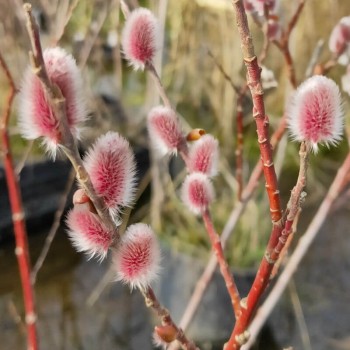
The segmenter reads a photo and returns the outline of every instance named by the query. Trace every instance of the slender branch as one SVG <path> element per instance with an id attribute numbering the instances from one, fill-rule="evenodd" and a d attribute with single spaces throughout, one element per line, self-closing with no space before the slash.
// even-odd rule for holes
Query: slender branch
<path id="1" fill-rule="evenodd" d="M 82 69 L 86 64 L 95 43 L 97 39 L 98 35 L 102 28 L 108 14 L 110 4 L 110 0 L 106 0 L 108 1 L 99 2 L 99 4 L 103 4 L 103 7 L 98 9 L 98 11 L 95 10 L 93 13 L 93 17 L 91 20 L 89 28 L 87 33 L 85 37 L 83 46 L 80 51 L 79 60 L 79 67 Z"/>
<path id="2" fill-rule="evenodd" d="M 231 86 L 234 91 L 239 95 L 241 92 L 241 90 L 239 86 L 235 85 L 232 79 L 231 78 L 220 63 L 218 61 L 214 55 L 211 50 L 208 50 L 208 55 L 212 58 L 214 63 L 221 73 L 224 78 Z"/>
<path id="3" fill-rule="evenodd" d="M 239 201 L 242 199 L 243 183 L 243 148 L 244 144 L 243 123 L 243 105 L 242 107 L 243 101 L 243 96 L 240 94 L 237 98 L 237 103 L 236 126 L 236 148 L 235 152 L 236 162 L 236 168 L 235 170 L 238 187 L 237 192 L 237 197 Z"/>
<path id="4" fill-rule="evenodd" d="M 304 350 L 312 350 L 312 349 L 308 327 L 305 318 L 301 302 L 298 293 L 295 281 L 292 279 L 289 284 L 289 292 L 294 311 L 297 321 L 299 328 L 299 332 L 300 332 Z"/>
<path id="5" fill-rule="evenodd" d="M 248 72 L 247 79 L 252 95 L 254 105 L 253 112 L 257 125 L 258 138 L 266 182 L 267 191 L 269 195 L 271 215 L 273 223 L 273 227 L 267 247 L 265 255 L 261 263 L 257 274 L 253 284 L 245 301 L 245 307 L 242 307 L 242 314 L 235 326 L 227 345 L 226 349 L 239 349 L 248 340 L 249 334 L 246 329 L 256 308 L 258 302 L 268 283 L 273 267 L 274 263 L 277 259 L 281 248 L 285 243 L 285 238 L 289 235 L 294 218 L 294 206 L 290 205 L 286 225 L 284 225 L 277 183 L 277 179 L 272 160 L 272 148 L 269 141 L 268 128 L 268 119 L 265 115 L 264 107 L 263 94 L 260 78 L 260 70 L 257 62 L 245 12 L 242 1 L 238 0 L 233 0 L 233 5 L 236 16 L 236 22 L 242 45 L 243 57 Z M 288 37 L 285 37 L 285 53 L 290 55 L 286 58 L 292 63 L 291 57 L 288 48 Z M 305 170 L 301 164 L 301 171 Z"/>
<path id="6" fill-rule="evenodd" d="M 162 325 L 166 325 L 170 326 L 176 330 L 176 339 L 181 345 L 184 350 L 199 350 L 194 343 L 187 338 L 181 328 L 180 328 L 175 324 L 170 315 L 168 310 L 163 307 L 159 302 L 156 297 L 151 287 L 144 289 L 139 289 L 143 295 L 145 299 L 146 306 L 152 308 L 160 319 L 161 319 Z"/>
<path id="7" fill-rule="evenodd" d="M 220 270 L 226 284 L 226 287 L 229 293 L 233 307 L 236 319 L 240 317 L 241 312 L 241 308 L 240 304 L 241 300 L 234 278 L 230 270 L 227 262 L 224 256 L 223 250 L 219 236 L 215 230 L 208 210 L 206 210 L 202 216 L 208 234 L 211 242 L 212 249 L 213 249 L 220 267 Z"/>
<path id="8" fill-rule="evenodd" d="M 264 303 L 259 309 L 257 315 L 250 325 L 249 330 L 251 338 L 243 350 L 248 350 L 254 342 L 259 332 L 283 293 L 293 275 L 297 269 L 301 261 L 307 252 L 325 221 L 335 201 L 340 194 L 344 184 L 344 181 L 350 172 L 350 152 L 339 169 L 335 178 L 326 196 L 322 202 L 318 210 L 303 236 L 300 239 L 284 270 L 280 275 L 273 288 L 267 297 Z"/>
<path id="9" fill-rule="evenodd" d="M 261 162 L 258 162 L 252 172 L 248 182 L 243 191 L 241 201 L 236 204 L 227 221 L 221 235 L 221 242 L 223 249 L 224 249 L 230 236 L 237 224 L 239 219 L 256 189 L 263 172 L 263 168 Z M 215 255 L 213 252 L 202 274 L 198 280 L 190 299 L 185 309 L 185 311 L 179 323 L 181 328 L 185 330 L 187 329 L 196 312 L 208 285 L 212 279 L 217 266 L 217 260 Z M 284 133 L 286 122 L 284 115 L 281 119 L 278 127 L 271 137 L 271 145 L 275 148 L 280 140 Z M 170 349 L 172 350 L 176 347 L 171 346 Z"/>
<path id="10" fill-rule="evenodd" d="M 305 142 L 302 142 L 299 153 L 300 157 L 300 167 L 297 182 L 291 193 L 290 201 L 288 202 L 286 220 L 281 234 L 276 245 L 272 251 L 267 250 L 261 263 L 255 279 L 246 299 L 246 308 L 242 309 L 242 314 L 235 326 L 226 349 L 231 349 L 238 350 L 248 339 L 241 336 L 246 334 L 248 326 L 259 301 L 269 282 L 272 271 L 275 263 L 278 259 L 281 252 L 286 243 L 289 236 L 292 232 L 293 228 L 293 223 L 300 209 L 302 200 L 302 195 L 306 182 L 306 177 L 308 161 L 308 156 L 309 148 Z"/>
<path id="11" fill-rule="evenodd" d="M 289 38 L 299 19 L 305 4 L 306 0 L 299 0 L 298 6 L 288 24 L 286 32 L 286 36 Z"/>
<path id="12" fill-rule="evenodd" d="M 32 150 L 34 144 L 34 140 L 30 140 L 28 143 L 26 148 L 21 158 L 18 162 L 15 169 L 17 176 L 19 176 L 23 169 L 30 154 Z"/>
<path id="13" fill-rule="evenodd" d="M 171 108 L 171 103 L 166 93 L 163 85 L 155 68 L 153 64 L 149 62 L 149 63 L 146 64 L 145 67 L 147 71 L 150 75 L 154 81 L 158 90 L 160 96 L 165 106 Z"/>
<path id="14" fill-rule="evenodd" d="M 56 235 L 57 231 L 60 226 L 61 220 L 63 215 L 67 200 L 67 198 L 71 190 L 75 180 L 75 171 L 71 170 L 65 189 L 59 201 L 58 208 L 55 213 L 54 221 L 46 238 L 44 245 L 38 258 L 32 270 L 31 275 L 31 280 L 33 285 L 36 283 L 37 275 L 43 264 L 45 260 L 50 249 L 52 243 Z"/>
<path id="15" fill-rule="evenodd" d="M 260 78 L 260 69 L 257 58 L 255 54 L 251 36 L 248 25 L 246 14 L 244 10 L 243 2 L 239 0 L 233 0 L 233 5 L 236 16 L 236 21 L 240 38 L 242 43 L 243 59 L 247 69 L 247 81 L 253 100 L 253 116 L 256 122 L 259 146 L 266 184 L 266 190 L 269 198 L 271 218 L 274 226 L 280 226 L 280 221 L 282 218 L 282 213 L 280 197 L 272 155 L 272 149 L 269 138 L 269 118 L 265 113 L 265 109 L 263 97 L 263 90 Z"/>
<path id="16" fill-rule="evenodd" d="M 55 85 L 51 83 L 46 70 L 41 47 L 38 27 L 32 14 L 32 8 L 30 4 L 26 3 L 24 7 L 27 22 L 26 24 L 30 39 L 33 52 L 30 52 L 30 57 L 34 73 L 35 73 L 40 81 L 53 109 L 55 115 L 59 122 L 59 131 L 61 138 L 61 144 L 60 146 L 72 164 L 77 174 L 77 178 L 83 188 L 93 203 L 98 214 L 105 224 L 114 230 L 115 244 L 119 241 L 119 234 L 107 210 L 101 197 L 96 194 L 89 176 L 84 166 L 78 150 L 76 142 L 69 128 L 66 112 L 65 100 L 59 88 Z"/>
<path id="17" fill-rule="evenodd" d="M 38 345 L 36 323 L 37 316 L 36 316 L 33 287 L 30 280 L 30 261 L 27 234 L 25 223 L 25 216 L 23 208 L 20 189 L 18 179 L 15 171 L 12 157 L 8 132 L 8 125 L 10 117 L 12 104 L 16 91 L 15 85 L 11 74 L 6 63 L 0 53 L 0 64 L 6 75 L 10 86 L 10 90 L 5 107 L 4 113 L 0 121 L 0 133 L 2 148 L 2 153 L 4 161 L 4 166 L 12 215 L 13 224 L 16 243 L 15 253 L 17 257 L 20 273 L 25 311 L 25 318 L 27 330 L 27 346 L 28 350 L 38 350 Z"/>
<path id="18" fill-rule="evenodd" d="M 210 50 L 208 50 L 208 53 L 223 76 L 229 83 L 235 92 L 237 96 L 237 103 L 236 110 L 237 108 L 236 121 L 236 148 L 235 152 L 236 162 L 236 167 L 235 171 L 236 175 L 236 179 L 238 187 L 237 194 L 238 200 L 241 200 L 243 187 L 243 143 L 244 139 L 243 130 L 243 99 L 248 89 L 248 85 L 244 84 L 241 88 L 235 85 L 232 80 L 223 67 L 218 61 Z"/>

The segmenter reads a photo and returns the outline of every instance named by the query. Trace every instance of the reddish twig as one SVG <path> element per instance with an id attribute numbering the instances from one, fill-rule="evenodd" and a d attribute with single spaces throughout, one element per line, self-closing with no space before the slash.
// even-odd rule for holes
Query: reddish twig
<path id="1" fill-rule="evenodd" d="M 145 299 L 146 306 L 152 308 L 160 319 L 161 319 L 162 325 L 171 326 L 176 332 L 176 337 L 177 341 L 181 344 L 181 347 L 185 350 L 199 350 L 194 343 L 187 338 L 182 330 L 175 324 L 170 315 L 168 310 L 163 307 L 159 302 L 156 297 L 151 287 L 146 288 L 148 289 L 139 289 L 143 295 Z"/>
<path id="2" fill-rule="evenodd" d="M 327 194 L 317 212 L 313 218 L 305 233 L 299 241 L 285 268 L 278 279 L 263 305 L 260 308 L 255 319 L 254 319 L 249 327 L 249 331 L 251 334 L 251 339 L 248 346 L 243 349 L 248 350 L 256 338 L 257 335 L 284 291 L 293 275 L 297 269 L 301 261 L 307 252 L 325 221 L 335 201 L 339 196 L 344 185 L 345 179 L 349 182 L 348 174 L 350 173 L 350 153 L 349 153 L 339 169 Z"/>
<path id="3" fill-rule="evenodd" d="M 261 162 L 258 162 L 252 172 L 248 182 L 243 191 L 241 200 L 232 211 L 222 232 L 221 239 L 221 243 L 224 250 L 227 242 L 239 219 L 256 189 L 263 172 L 263 168 Z M 202 274 L 197 282 L 194 290 L 184 312 L 179 324 L 182 329 L 186 330 L 195 314 L 206 289 L 212 278 L 217 266 L 217 260 L 215 255 L 213 252 Z M 271 137 L 271 143 L 274 149 L 284 134 L 286 123 L 285 115 L 282 117 L 278 127 Z M 170 347 L 172 350 L 176 347 Z"/>
<path id="4" fill-rule="evenodd" d="M 0 64 L 6 75 L 10 85 L 10 90 L 4 112 L 0 122 L 0 129 L 2 148 L 6 178 L 12 214 L 12 218 L 16 242 L 15 254 L 16 254 L 19 267 L 25 308 L 25 318 L 27 329 L 27 348 L 31 350 L 38 350 L 38 344 L 36 326 L 36 317 L 33 288 L 30 279 L 30 261 L 26 228 L 25 225 L 25 215 L 23 209 L 18 179 L 14 169 L 8 133 L 8 126 L 13 100 L 15 96 L 16 90 L 14 82 L 10 72 L 1 54 L 0 55 Z"/>
<path id="5" fill-rule="evenodd" d="M 289 22 L 285 31 L 282 31 L 281 40 L 273 40 L 272 43 L 280 50 L 284 57 L 285 62 L 287 67 L 289 80 L 295 90 L 297 86 L 297 81 L 295 73 L 293 58 L 292 58 L 289 47 L 289 43 L 291 34 L 297 23 L 299 19 L 305 4 L 305 0 L 299 0 L 298 5 L 292 17 Z M 261 26 L 262 25 L 260 22 L 256 22 Z"/>
<path id="6" fill-rule="evenodd" d="M 304 7 L 306 0 L 299 0 L 298 6 L 297 7 L 293 15 L 288 24 L 285 36 L 288 38 L 289 38 L 299 19 Z"/>
<path id="7" fill-rule="evenodd" d="M 280 254 L 293 230 L 293 223 L 300 209 L 302 193 L 306 183 L 306 176 L 308 160 L 308 154 L 309 150 L 305 142 L 303 142 L 300 147 L 299 156 L 300 154 L 300 167 L 297 182 L 291 193 L 291 196 L 287 208 L 287 212 L 285 224 L 275 248 L 270 253 L 268 250 L 260 265 L 258 272 L 246 299 L 246 307 L 242 310 L 242 314 L 235 326 L 229 341 L 227 344 L 227 349 L 239 349 L 248 340 L 245 336 L 247 331 L 248 326 L 262 294 L 267 286 L 276 261 L 278 260 Z"/>
<path id="8" fill-rule="evenodd" d="M 240 318 L 241 310 L 240 302 L 241 300 L 237 287 L 232 274 L 230 271 L 229 266 L 224 256 L 223 250 L 220 238 L 214 228 L 210 214 L 207 209 L 202 216 L 206 229 L 210 239 L 212 248 L 216 256 L 220 269 L 222 275 L 226 284 L 226 287 L 230 296 L 234 311 L 236 319 Z"/>
<path id="9" fill-rule="evenodd" d="M 290 230 L 289 226 L 293 221 L 290 216 L 287 219 L 287 227 L 282 231 L 284 221 L 281 208 L 276 175 L 273 164 L 272 157 L 272 151 L 268 136 L 268 119 L 265 115 L 264 109 L 263 92 L 260 79 L 260 71 L 254 51 L 254 49 L 243 4 L 241 0 L 234 0 L 233 5 L 236 16 L 236 22 L 242 44 L 243 57 L 248 72 L 247 79 L 252 95 L 254 105 L 253 112 L 257 125 L 258 140 L 260 145 L 260 151 L 263 164 L 267 190 L 270 201 L 270 208 L 272 216 L 273 227 L 267 247 L 265 255 L 260 265 L 258 272 L 248 295 L 242 306 L 242 313 L 235 326 L 231 336 L 227 344 L 227 349 L 239 349 L 247 341 L 249 336 L 246 329 L 261 297 L 268 283 L 274 263 L 278 257 L 281 242 L 285 243 L 284 236 L 289 234 Z M 288 49 L 288 45 L 286 45 L 285 49 Z M 284 53 L 289 54 L 289 50 Z M 290 78 L 293 84 L 292 76 Z M 291 57 L 289 58 L 292 64 Z"/>
<path id="10" fill-rule="evenodd" d="M 253 116 L 256 122 L 259 146 L 266 182 L 266 188 L 270 204 L 270 208 L 271 218 L 274 225 L 280 226 L 280 221 L 282 217 L 282 213 L 279 190 L 278 189 L 277 178 L 272 157 L 272 149 L 269 138 L 269 118 L 265 113 L 265 109 L 263 97 L 263 90 L 260 78 L 260 69 L 257 58 L 255 54 L 253 45 L 244 8 L 242 1 L 234 0 L 233 5 L 236 15 L 238 30 L 242 43 L 243 57 L 247 70 L 247 81 L 253 100 Z"/>

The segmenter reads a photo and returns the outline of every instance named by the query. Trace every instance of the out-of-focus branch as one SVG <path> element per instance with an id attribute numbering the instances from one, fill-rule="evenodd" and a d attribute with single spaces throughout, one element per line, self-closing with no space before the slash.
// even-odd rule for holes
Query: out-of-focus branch
<path id="1" fill-rule="evenodd" d="M 31 280 L 33 285 L 36 283 L 37 275 L 43 264 L 45 260 L 50 249 L 52 243 L 56 235 L 57 231 L 60 226 L 61 220 L 63 215 L 67 200 L 67 198 L 71 190 L 75 180 L 76 173 L 73 168 L 69 175 L 64 192 L 61 195 L 60 202 L 59 200 L 58 208 L 55 213 L 54 217 L 54 221 L 46 238 L 44 245 L 38 258 L 32 270 L 31 276 Z"/>
<path id="2" fill-rule="evenodd" d="M 27 348 L 31 350 L 38 350 L 38 345 L 36 323 L 37 318 L 35 308 L 33 287 L 30 280 L 30 261 L 26 228 L 25 225 L 25 216 L 23 208 L 20 189 L 18 179 L 16 174 L 14 168 L 8 133 L 8 125 L 10 117 L 12 104 L 16 91 L 14 81 L 6 63 L 0 53 L 0 65 L 4 72 L 8 80 L 10 86 L 10 90 L 2 117 L 0 121 L 0 133 L 2 149 L 1 150 L 4 162 L 4 166 L 12 215 L 16 245 L 15 252 L 19 267 L 23 294 L 25 311 L 25 318 L 27 330 Z"/>

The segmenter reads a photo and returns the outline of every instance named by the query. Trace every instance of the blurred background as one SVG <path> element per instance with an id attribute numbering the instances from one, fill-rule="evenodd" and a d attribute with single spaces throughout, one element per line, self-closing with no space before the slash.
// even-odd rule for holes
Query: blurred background
<path id="1" fill-rule="evenodd" d="M 176 159 L 156 164 L 158 172 L 150 171 L 155 165 L 149 152 L 145 119 L 150 108 L 160 102 L 152 81 L 144 72 L 133 71 L 122 58 L 120 36 L 124 22 L 118 0 L 40 0 L 31 2 L 40 27 L 43 47 L 60 45 L 73 54 L 82 70 L 88 99 L 90 117 L 81 148 L 82 154 L 98 136 L 109 130 L 118 131 L 130 140 L 138 160 L 139 198 L 127 221 L 131 223 L 142 221 L 151 224 L 159 235 L 163 248 L 163 270 L 161 279 L 156 289 L 165 305 L 174 313 L 176 321 L 180 318 L 197 279 L 211 252 L 203 225 L 184 208 L 178 196 L 178 189 L 185 174 L 182 162 Z M 11 145 L 20 181 L 28 228 L 31 263 L 35 265 L 49 236 L 52 241 L 46 257 L 35 278 L 35 289 L 38 314 L 38 327 L 41 349 L 152 349 L 152 315 L 146 310 L 141 296 L 118 283 L 113 283 L 108 261 L 101 264 L 75 252 L 66 236 L 64 220 L 75 188 L 74 175 L 64 158 L 53 162 L 45 156 L 40 144 L 23 140 L 16 129 L 16 99 L 10 124 Z M 163 46 L 156 59 L 155 64 L 172 104 L 183 118 L 184 129 L 203 128 L 220 141 L 220 174 L 215 181 L 217 197 L 212 209 L 215 226 L 220 233 L 237 201 L 238 186 L 235 175 L 237 93 L 219 69 L 219 64 L 238 87 L 245 83 L 245 73 L 231 5 L 229 0 L 152 0 L 139 3 L 157 13 L 162 26 Z M 316 241 L 264 329 L 255 349 L 271 350 L 292 346 L 296 349 L 350 349 L 350 279 L 349 200 L 345 196 L 334 208 Z M 24 349 L 26 342 L 23 320 L 23 306 L 4 171 L 0 165 L 0 349 Z M 318 63 L 331 59 L 327 41 L 333 27 L 342 17 L 350 15 L 350 2 L 338 0 L 308 0 L 290 40 L 290 47 L 298 83 L 303 81 L 315 48 L 321 47 Z M 264 187 L 262 182 L 240 220 L 227 249 L 227 257 L 239 277 L 241 291 L 247 291 L 263 253 L 271 226 Z M 202 305 L 189 330 L 189 336 L 200 343 L 202 349 L 220 349 L 229 335 L 234 321 L 226 312 L 229 301 L 221 279 L 218 274 L 206 294 Z M 9 66 L 18 88 L 28 63 L 29 42 L 25 27 L 21 0 L 0 0 L 0 50 Z M 317 156 L 311 156 L 306 200 L 296 235 L 296 242 L 312 218 L 348 150 L 348 145 L 345 139 L 337 149 L 323 148 Z M 292 90 L 281 51 L 271 44 L 264 65 L 271 76 L 265 81 L 265 99 L 272 130 L 276 128 Z M 276 167 L 279 175 L 283 204 L 287 202 L 298 172 L 298 147 L 283 136 L 276 154 Z M 244 120 L 243 179 L 245 184 L 259 157 L 249 95 L 243 99 Z M 276 11 L 282 24 L 287 24 L 297 4 L 285 0 L 279 3 Z M 0 71 L 0 111 L 4 110 L 9 85 L 4 74 Z M 261 52 L 263 45 L 263 32 L 254 22 L 250 20 L 256 51 Z M 338 64 L 328 73 L 339 85 L 346 68 Z M 347 119 L 349 115 L 349 95 L 342 93 Z M 136 1 L 129 0 L 130 7 L 137 6 Z"/>

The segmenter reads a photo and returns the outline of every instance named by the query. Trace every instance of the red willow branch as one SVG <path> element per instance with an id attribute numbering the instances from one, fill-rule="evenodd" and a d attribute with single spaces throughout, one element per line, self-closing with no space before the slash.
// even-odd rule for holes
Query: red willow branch
<path id="1" fill-rule="evenodd" d="M 240 317 L 241 312 L 241 308 L 240 304 L 241 300 L 234 278 L 231 272 L 228 264 L 224 256 L 223 248 L 221 242 L 220 237 L 217 233 L 215 229 L 208 209 L 202 215 L 203 220 L 210 239 L 212 248 L 216 256 L 217 261 L 220 267 L 220 270 L 226 284 L 226 287 L 230 296 L 234 311 L 236 319 Z"/>
<path id="2" fill-rule="evenodd" d="M 288 203 L 285 224 L 278 241 L 268 259 L 265 257 L 262 261 L 252 287 L 246 299 L 246 308 L 242 310 L 242 315 L 235 326 L 229 341 L 228 341 L 226 349 L 240 349 L 243 344 L 248 340 L 249 334 L 247 329 L 261 296 L 267 285 L 275 264 L 289 237 L 293 230 L 293 223 L 299 212 L 303 196 L 302 195 L 306 182 L 306 176 L 308 161 L 308 154 L 309 150 L 305 142 L 303 142 L 300 147 L 299 156 L 300 154 L 300 167 L 297 182 L 291 193 L 290 199 Z"/>
<path id="3" fill-rule="evenodd" d="M 38 350 L 38 345 L 36 323 L 37 316 L 35 310 L 34 294 L 32 285 L 30 279 L 30 261 L 26 228 L 25 225 L 25 216 L 22 203 L 18 179 L 15 171 L 12 157 L 8 132 L 8 126 L 13 100 L 15 96 L 16 90 L 14 82 L 6 63 L 0 53 L 0 64 L 5 73 L 10 85 L 10 90 L 4 112 L 0 122 L 0 130 L 5 172 L 12 214 L 12 218 L 16 243 L 15 253 L 17 257 L 20 273 L 24 301 L 25 313 L 25 318 L 27 330 L 27 350 Z"/>
<path id="4" fill-rule="evenodd" d="M 256 338 L 258 333 L 267 319 L 274 307 L 277 303 L 303 258 L 307 252 L 325 221 L 335 201 L 342 192 L 344 184 L 350 182 L 349 173 L 350 175 L 350 153 L 349 153 L 339 169 L 336 176 L 333 181 L 326 196 L 322 202 L 318 210 L 303 236 L 300 239 L 286 266 L 276 282 L 264 303 L 259 309 L 257 316 L 254 319 L 249 327 L 252 338 L 249 342 L 249 346 L 244 346 L 244 350 L 248 350 Z"/>
<path id="5" fill-rule="evenodd" d="M 146 289 L 139 289 L 143 295 L 145 299 L 146 306 L 152 308 L 161 320 L 163 326 L 170 326 L 174 329 L 176 333 L 176 337 L 177 341 L 181 344 L 184 350 L 199 350 L 194 343 L 189 340 L 185 335 L 183 331 L 179 328 L 177 326 L 173 321 L 170 315 L 168 310 L 163 307 L 158 301 L 152 289 L 149 287 Z"/>
<path id="6" fill-rule="evenodd" d="M 269 280 L 274 264 L 280 252 L 274 248 L 282 249 L 280 244 L 284 245 L 285 241 L 283 236 L 289 234 L 289 223 L 291 225 L 294 219 L 288 218 L 286 228 L 288 231 L 283 231 L 284 224 L 284 220 L 281 209 L 273 206 L 273 202 L 279 193 L 277 186 L 276 175 L 273 168 L 273 163 L 271 153 L 271 148 L 267 149 L 270 144 L 268 140 L 268 130 L 267 132 L 268 121 L 267 117 L 264 117 L 264 108 L 263 93 L 260 80 L 260 71 L 254 51 L 254 47 L 252 41 L 244 8 L 242 1 L 238 0 L 234 0 L 233 5 L 236 16 L 236 22 L 242 44 L 243 58 L 248 71 L 247 80 L 252 94 L 254 106 L 253 111 L 257 124 L 258 142 L 266 147 L 260 147 L 264 169 L 264 173 L 267 184 L 267 189 L 270 194 L 272 189 L 276 189 L 273 193 L 275 197 L 270 198 L 270 204 L 273 222 L 273 227 L 267 247 L 265 255 L 260 265 L 258 272 L 251 288 L 245 301 L 245 307 L 242 307 L 242 314 L 235 326 L 230 339 L 227 344 L 227 349 L 239 349 L 248 339 L 247 327 L 262 295 L 268 284 Z M 280 209 L 276 212 L 280 215 L 278 221 L 274 220 L 274 209 Z"/>
<path id="7" fill-rule="evenodd" d="M 297 23 L 299 19 L 305 4 L 306 0 L 299 0 L 298 6 L 288 24 L 286 31 L 283 32 L 280 41 L 274 40 L 273 42 L 281 51 L 284 56 L 285 61 L 287 66 L 289 80 L 294 88 L 295 90 L 297 86 L 297 80 L 295 74 L 294 63 L 290 52 L 289 45 L 290 38 L 291 34 Z"/>
<path id="8" fill-rule="evenodd" d="M 247 18 L 244 9 L 242 1 L 234 0 L 233 4 L 235 11 L 239 35 L 242 43 L 243 57 L 247 70 L 247 81 L 253 100 L 253 116 L 256 122 L 259 145 L 264 174 L 266 181 L 266 188 L 269 200 L 271 218 L 274 226 L 280 226 L 280 221 L 282 217 L 282 212 L 276 174 L 272 157 L 272 149 L 269 138 L 269 119 L 265 112 L 265 108 L 263 98 L 263 90 L 260 78 L 260 74 L 261 70 L 258 64 L 257 58 L 255 55 L 252 40 L 248 26 Z"/>

